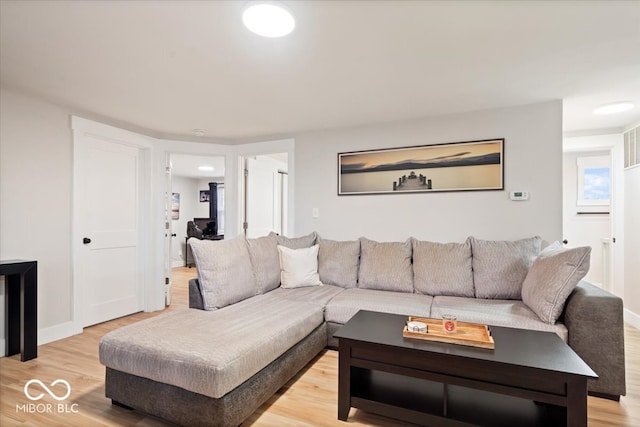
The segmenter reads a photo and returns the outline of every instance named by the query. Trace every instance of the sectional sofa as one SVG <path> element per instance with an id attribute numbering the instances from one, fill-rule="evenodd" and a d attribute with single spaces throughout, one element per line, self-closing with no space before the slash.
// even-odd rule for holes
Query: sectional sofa
<path id="1" fill-rule="evenodd" d="M 190 282 L 189 293 L 190 309 L 179 310 L 129 325 L 105 335 L 100 343 L 100 360 L 106 367 L 105 394 L 113 403 L 146 412 L 182 425 L 239 425 L 325 348 L 338 346 L 333 333 L 360 309 L 439 318 L 444 314 L 453 314 L 463 321 L 554 332 L 567 342 L 600 377 L 589 383 L 589 394 L 616 400 L 625 393 L 623 310 L 621 299 L 582 280 L 589 267 L 590 247 L 565 249 L 558 242 L 544 246 L 539 236 L 515 241 L 493 241 L 470 238 L 463 243 L 440 243 L 409 239 L 403 242 L 378 242 L 364 238 L 354 241 L 340 241 L 318 238 L 315 233 L 294 239 L 273 234 L 255 239 L 236 238 L 224 241 L 190 240 L 199 276 Z"/>

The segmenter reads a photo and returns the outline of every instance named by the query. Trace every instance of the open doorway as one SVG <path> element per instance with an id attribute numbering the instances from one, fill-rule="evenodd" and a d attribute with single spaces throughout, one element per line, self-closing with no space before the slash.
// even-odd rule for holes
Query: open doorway
<path id="1" fill-rule="evenodd" d="M 585 280 L 611 291 L 611 274 L 612 214 L 611 203 L 613 198 L 612 189 L 611 156 L 610 150 L 587 151 L 565 152 L 563 156 L 563 192 L 564 196 L 563 221 L 564 237 L 570 247 L 583 246 L 588 246 L 592 248 L 591 255 L 590 268 Z"/>
<path id="2" fill-rule="evenodd" d="M 216 200 L 217 230 L 217 235 L 224 235 L 224 220 L 225 216 L 224 203 L 225 156 L 208 156 L 177 154 L 171 154 L 170 158 L 171 166 L 171 182 L 172 200 L 178 201 L 178 206 L 172 206 L 172 218 L 171 229 L 173 237 L 171 248 L 171 267 L 187 266 L 192 259 L 187 257 L 186 239 L 188 222 L 193 221 L 200 227 L 205 227 L 210 221 L 210 209 L 212 202 Z M 215 198 L 210 196 L 210 183 L 215 183 L 217 191 Z"/>
<path id="3" fill-rule="evenodd" d="M 277 153 L 275 154 L 249 156 L 243 157 L 241 161 L 244 172 L 242 176 L 243 180 L 241 187 L 242 199 L 242 221 L 244 233 L 247 238 L 261 237 L 272 232 L 283 235 L 287 235 L 289 230 L 288 211 L 288 194 L 289 190 L 288 173 L 288 153 Z"/>
<path id="4" fill-rule="evenodd" d="M 563 234 L 570 247 L 587 245 L 592 247 L 591 258 L 591 267 L 585 279 L 619 296 L 623 297 L 625 285 L 624 274 L 625 200 L 624 165 L 624 142 L 621 134 L 605 134 L 582 136 L 565 136 L 563 144 Z M 608 201 L 606 196 L 607 186 L 609 195 Z"/>
<path id="5" fill-rule="evenodd" d="M 171 153 L 169 156 L 171 197 L 170 202 L 170 218 L 167 234 L 169 241 L 166 261 L 167 277 L 171 278 L 171 269 L 179 267 L 193 267 L 193 257 L 187 242 L 188 238 L 194 236 L 194 228 L 199 231 L 196 237 L 206 236 L 213 239 L 222 239 L 224 235 L 225 219 L 225 156 L 209 156 Z M 170 305 L 171 288 L 169 280 L 167 292 L 167 305 Z"/>

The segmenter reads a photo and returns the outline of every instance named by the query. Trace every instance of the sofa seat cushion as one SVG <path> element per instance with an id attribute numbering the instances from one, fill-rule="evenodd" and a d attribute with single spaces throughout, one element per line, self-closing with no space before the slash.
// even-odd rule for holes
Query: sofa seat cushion
<path id="1" fill-rule="evenodd" d="M 307 287 L 289 289 L 283 288 L 279 288 L 274 290 L 269 293 L 273 297 L 287 301 L 301 301 L 312 304 L 316 304 L 324 308 L 329 301 L 337 295 L 344 292 L 344 288 L 338 286 L 326 285 L 321 286 Z"/>
<path id="2" fill-rule="evenodd" d="M 220 398 L 257 373 L 308 335 L 324 322 L 322 309 L 319 305 L 300 302 L 285 304 L 282 300 L 266 294 L 257 296 L 215 311 L 206 311 L 191 309 L 172 312 L 138 322 L 106 334 L 100 342 L 99 354 L 101 363 L 116 370 L 172 385 L 213 398 Z"/>
<path id="3" fill-rule="evenodd" d="M 348 289 L 334 297 L 327 305 L 325 311 L 325 317 L 326 321 L 340 324 L 344 324 L 360 310 L 366 310 L 398 314 L 418 316 L 429 316 L 433 297 L 425 295 L 386 291 L 362 289 Z"/>
<path id="4" fill-rule="evenodd" d="M 568 330 L 564 324 L 558 323 L 551 325 L 540 320 L 538 316 L 521 301 L 515 300 L 494 300 L 444 296 L 438 296 L 434 298 L 431 313 L 431 318 L 442 318 L 442 314 L 451 314 L 456 316 L 459 321 L 533 330 L 554 332 L 567 343 L 568 337 Z"/>

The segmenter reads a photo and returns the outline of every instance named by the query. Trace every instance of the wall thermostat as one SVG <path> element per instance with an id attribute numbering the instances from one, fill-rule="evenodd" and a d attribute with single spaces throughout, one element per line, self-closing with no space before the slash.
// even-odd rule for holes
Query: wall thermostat
<path id="1" fill-rule="evenodd" d="M 529 200 L 529 193 L 526 191 L 511 191 L 510 194 L 510 199 L 514 201 L 520 201 Z"/>

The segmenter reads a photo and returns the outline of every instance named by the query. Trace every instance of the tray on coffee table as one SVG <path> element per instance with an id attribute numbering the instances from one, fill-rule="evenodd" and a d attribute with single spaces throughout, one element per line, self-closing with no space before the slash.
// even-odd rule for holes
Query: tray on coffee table
<path id="1" fill-rule="evenodd" d="M 487 325 L 463 322 L 457 321 L 457 329 L 455 333 L 448 333 L 443 331 L 442 319 L 435 319 L 410 316 L 407 322 L 416 321 L 427 324 L 427 332 L 423 332 L 409 331 L 405 323 L 402 335 L 406 338 L 411 338 L 470 346 L 491 349 L 495 349 L 495 344 L 490 329 Z"/>

